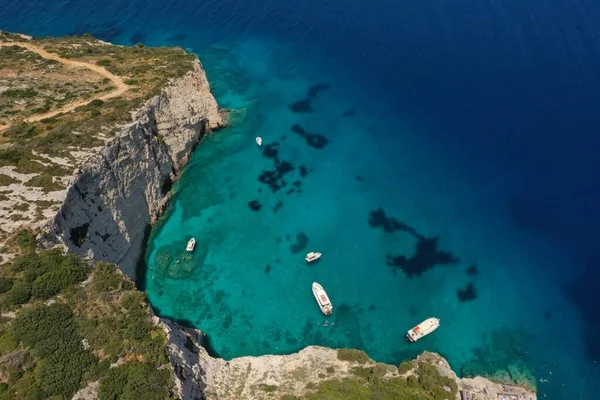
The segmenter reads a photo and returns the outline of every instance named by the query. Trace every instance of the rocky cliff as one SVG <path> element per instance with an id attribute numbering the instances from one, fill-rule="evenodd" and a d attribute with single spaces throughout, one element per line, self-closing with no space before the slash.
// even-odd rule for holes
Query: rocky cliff
<path id="1" fill-rule="evenodd" d="M 297 399 L 306 397 L 318 399 L 324 398 L 378 398 L 386 394 L 386 398 L 455 399 L 497 400 L 501 398 L 525 400 L 537 400 L 535 393 L 521 387 L 496 383 L 481 377 L 460 379 L 444 358 L 435 353 L 425 352 L 412 361 L 403 363 L 399 367 L 373 362 L 365 353 L 355 350 L 345 350 L 345 357 L 338 350 L 317 346 L 309 346 L 297 353 L 286 355 L 266 355 L 258 357 L 241 357 L 228 361 L 210 356 L 204 348 L 197 343 L 202 341 L 202 333 L 193 336 L 183 328 L 171 321 L 157 318 L 155 322 L 163 327 L 168 337 L 168 355 L 174 367 L 175 384 L 180 398 L 217 400 L 224 399 Z M 442 392 L 432 394 L 431 387 L 437 385 Z M 389 389 L 384 386 L 380 382 L 389 382 Z M 425 364 L 430 368 L 425 368 L 420 365 Z M 402 394 L 410 397 L 397 397 Z M 428 371 L 428 377 L 423 376 Z"/>
<path id="2" fill-rule="evenodd" d="M 127 276 L 136 280 L 136 264 L 142 254 L 149 228 L 162 212 L 170 198 L 170 188 L 187 162 L 194 148 L 204 134 L 225 124 L 224 115 L 219 111 L 200 62 L 196 61 L 194 69 L 171 83 L 132 115 L 134 121 L 120 127 L 116 136 L 105 145 L 103 149 L 83 162 L 76 174 L 63 203 L 48 227 L 49 234 L 45 238 L 45 245 L 63 244 L 71 252 L 94 259 L 116 263 Z"/>

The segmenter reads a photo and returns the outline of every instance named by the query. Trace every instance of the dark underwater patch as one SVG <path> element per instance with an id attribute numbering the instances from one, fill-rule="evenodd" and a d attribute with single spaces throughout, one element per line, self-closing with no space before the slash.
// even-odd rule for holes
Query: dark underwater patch
<path id="1" fill-rule="evenodd" d="M 461 289 L 461 288 L 457 289 L 457 295 L 460 302 L 465 302 L 475 300 L 477 297 L 477 293 L 474 284 L 471 282 L 469 282 L 466 287 Z"/>
<path id="2" fill-rule="evenodd" d="M 271 269 L 271 267 L 272 266 L 268 265 L 265 268 L 264 273 L 266 274 L 270 273 Z"/>
<path id="3" fill-rule="evenodd" d="M 474 276 L 478 274 L 478 269 L 476 265 L 477 264 L 472 264 L 472 265 L 468 267 L 465 271 L 465 274 L 468 276 Z"/>
<path id="4" fill-rule="evenodd" d="M 350 117 L 355 115 L 356 113 L 357 112 L 353 109 L 348 109 L 342 113 L 342 117 Z"/>
<path id="5" fill-rule="evenodd" d="M 359 182 L 362 181 L 362 177 L 357 175 L 355 178 L 355 180 Z"/>
<path id="6" fill-rule="evenodd" d="M 551 311 L 548 311 L 544 312 L 543 316 L 546 321 L 550 321 L 552 317 L 552 313 Z"/>
<path id="7" fill-rule="evenodd" d="M 309 241 L 308 235 L 302 232 L 301 232 L 296 235 L 296 242 L 290 245 L 290 249 L 293 254 L 296 254 L 300 252 L 305 249 Z"/>
<path id="8" fill-rule="evenodd" d="M 370 213 L 368 221 L 369 225 L 374 228 L 382 227 L 385 233 L 392 233 L 398 231 L 406 232 L 414 237 L 417 241 L 415 252 L 412 256 L 399 255 L 395 256 L 391 254 L 386 254 L 386 263 L 390 266 L 399 268 L 410 278 L 416 275 L 417 276 L 437 265 L 449 265 L 457 263 L 461 260 L 451 252 L 438 249 L 439 237 L 434 237 L 428 238 L 419 233 L 413 228 L 407 224 L 392 217 L 388 217 L 382 208 L 378 208 Z"/>
<path id="9" fill-rule="evenodd" d="M 386 233 L 391 233 L 397 231 L 403 231 L 417 237 L 420 236 L 415 229 L 409 226 L 405 223 L 398 220 L 392 217 L 388 217 L 385 213 L 383 209 L 379 208 L 370 213 L 368 222 L 371 227 L 375 228 L 382 227 Z"/>
<path id="10" fill-rule="evenodd" d="M 289 105 L 290 109 L 295 113 L 311 113 L 313 110 L 311 104 L 311 100 L 309 99 L 304 99 L 293 103 Z"/>
<path id="11" fill-rule="evenodd" d="M 329 89 L 330 85 L 323 83 L 319 83 L 309 87 L 306 97 L 289 105 L 290 109 L 295 113 L 309 113 L 313 112 L 311 102 L 314 98 L 318 96 L 320 92 L 324 91 Z"/>
<path id="12" fill-rule="evenodd" d="M 323 149 L 329 142 L 327 138 L 323 134 L 311 133 L 307 131 L 301 126 L 299 124 L 295 124 L 290 128 L 293 132 L 298 134 L 303 137 L 308 145 L 316 149 Z"/>
<path id="13" fill-rule="evenodd" d="M 299 172 L 301 177 L 303 178 L 307 176 L 308 174 L 308 170 L 306 166 L 301 165 L 297 168 L 299 168 Z"/>
<path id="14" fill-rule="evenodd" d="M 259 174 L 258 178 L 259 182 L 267 185 L 271 190 L 274 193 L 280 190 L 285 185 L 284 176 L 296 168 L 289 162 L 285 160 L 281 161 L 276 157 L 274 161 L 275 165 L 275 170 L 264 170 Z"/>
<path id="15" fill-rule="evenodd" d="M 174 41 L 180 41 L 185 39 L 189 36 L 187 34 L 179 33 L 181 34 L 176 34 L 169 37 L 169 40 Z"/>
<path id="16" fill-rule="evenodd" d="M 274 159 L 278 158 L 279 149 L 278 151 L 279 144 L 278 142 L 275 142 L 265 145 L 262 153 L 265 158 Z"/>
<path id="17" fill-rule="evenodd" d="M 284 204 L 283 201 L 278 201 L 276 205 L 273 208 L 273 212 L 276 213 L 278 212 L 281 207 L 283 207 Z"/>
<path id="18" fill-rule="evenodd" d="M 312 99 L 313 98 L 317 96 L 320 92 L 328 90 L 330 87 L 330 85 L 325 83 L 319 83 L 313 85 L 309 87 L 307 96 Z"/>
<path id="19" fill-rule="evenodd" d="M 410 278 L 420 275 L 438 265 L 449 265 L 454 264 L 460 261 L 458 257 L 454 256 L 451 252 L 439 250 L 438 245 L 439 238 L 435 237 L 431 238 L 426 238 L 422 236 L 418 236 L 418 240 L 415 253 L 410 258 L 402 255 L 396 256 L 388 254 L 386 263 L 390 266 L 399 268 Z"/>
<path id="20" fill-rule="evenodd" d="M 253 211 L 258 211 L 261 209 L 262 205 L 257 200 L 253 200 L 249 202 L 248 205 Z"/>

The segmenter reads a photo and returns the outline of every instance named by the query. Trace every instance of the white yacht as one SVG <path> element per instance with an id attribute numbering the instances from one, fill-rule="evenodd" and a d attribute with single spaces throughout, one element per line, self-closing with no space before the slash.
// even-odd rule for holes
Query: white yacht
<path id="1" fill-rule="evenodd" d="M 256 144 L 257 142 L 258 146 L 261 146 L 262 144 L 262 138 L 260 137 L 256 137 Z"/>
<path id="2" fill-rule="evenodd" d="M 318 252 L 311 252 L 306 255 L 305 260 L 308 262 L 310 262 L 318 260 L 321 256 L 322 254 Z"/>
<path id="3" fill-rule="evenodd" d="M 194 238 L 191 238 L 188 242 L 186 247 L 186 251 L 189 252 L 193 252 L 196 242 Z"/>
<path id="4" fill-rule="evenodd" d="M 440 320 L 437 318 L 429 318 L 427 319 L 408 331 L 406 337 L 411 342 L 415 342 L 425 336 L 431 333 L 437 329 L 440 325 Z"/>
<path id="5" fill-rule="evenodd" d="M 323 314 L 328 315 L 332 315 L 333 307 L 331 303 L 327 294 L 321 285 L 316 282 L 313 282 L 312 287 L 313 293 L 316 300 Z"/>

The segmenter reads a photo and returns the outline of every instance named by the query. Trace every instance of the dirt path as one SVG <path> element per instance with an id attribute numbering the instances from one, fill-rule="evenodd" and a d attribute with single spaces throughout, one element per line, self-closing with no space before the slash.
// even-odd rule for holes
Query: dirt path
<path id="1" fill-rule="evenodd" d="M 94 96 L 84 100 L 79 100 L 55 110 L 42 114 L 32 116 L 25 119 L 26 122 L 33 122 L 52 117 L 62 113 L 68 113 L 76 108 L 87 104 L 96 99 L 105 100 L 118 97 L 130 88 L 120 77 L 111 73 L 104 68 L 97 65 L 85 62 L 71 60 L 62 58 L 56 54 L 50 53 L 41 47 L 27 42 L 0 42 L 0 47 L 4 45 L 9 46 L 17 46 L 25 48 L 38 54 L 42 57 L 56 61 L 75 68 L 86 68 L 98 74 L 111 80 L 116 88 L 110 92 Z M 8 125 L 0 125 L 0 133 L 9 127 Z"/>

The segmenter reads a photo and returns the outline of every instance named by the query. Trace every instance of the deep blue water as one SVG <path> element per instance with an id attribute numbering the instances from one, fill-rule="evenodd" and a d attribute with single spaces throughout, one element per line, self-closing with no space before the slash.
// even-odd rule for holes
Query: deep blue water
<path id="1" fill-rule="evenodd" d="M 600 358 L 600 254 L 597 243 L 600 208 L 599 156 L 600 142 L 600 4 L 574 0 L 440 1 L 247 1 L 28 1 L 1 0 L 0 29 L 44 36 L 89 32 L 102 39 L 122 44 L 179 45 L 200 55 L 218 100 L 226 108 L 245 108 L 245 120 L 202 144 L 178 187 L 173 208 L 149 244 L 149 282 L 157 275 L 154 257 L 161 246 L 173 251 L 190 234 L 213 239 L 202 263 L 186 281 L 163 279 L 172 296 L 158 295 L 162 288 L 147 286 L 151 302 L 166 315 L 192 321 L 211 336 L 215 350 L 225 357 L 296 350 L 306 344 L 364 347 L 375 359 L 394 363 L 424 348 L 442 352 L 457 369 L 481 368 L 477 361 L 492 360 L 496 367 L 522 358 L 537 378 L 550 379 L 538 387 L 552 399 L 593 399 L 600 388 L 598 365 Z M 255 180 L 262 170 L 274 167 L 271 159 L 262 156 L 252 144 L 257 133 L 268 143 L 279 141 L 281 158 L 314 169 L 302 180 L 302 193 L 271 192 Z M 452 252 L 461 262 L 439 266 L 409 278 L 407 260 L 401 268 L 386 265 L 386 254 L 411 256 L 420 236 L 440 238 L 439 249 Z M 339 306 L 339 325 L 349 327 L 328 333 L 305 327 L 318 320 L 311 298 L 304 299 L 300 282 L 319 279 Z M 413 348 L 395 340 L 403 330 L 431 314 L 440 316 L 443 327 Z M 308 234 L 310 245 L 325 249 L 322 263 L 312 268 L 295 262 L 285 235 L 293 242 L 298 231 Z M 417 231 L 416 235 L 399 230 L 389 234 L 368 224 L 370 214 L 378 208 Z M 289 127 L 294 124 L 326 136 L 330 143 L 323 149 L 309 148 Z M 293 113 L 288 105 L 304 98 L 309 87 L 321 83 L 329 85 L 311 101 L 311 113 Z M 473 281 L 478 298 L 462 303 L 455 293 Z M 175 306 L 192 295 L 196 314 Z M 219 299 L 219 315 L 211 315 L 205 304 L 214 301 Z M 253 213 L 245 203 L 256 198 L 264 207 Z M 477 264 L 479 273 L 473 277 L 463 272 L 470 264 Z M 251 289 L 267 284 L 269 297 Z M 259 332 L 255 341 L 243 341 L 249 331 Z M 416 268 L 429 263 L 421 258 L 408 265 Z M 279 201 L 285 203 L 276 214 L 272 210 Z M 291 299 L 273 304 L 291 291 Z"/>

